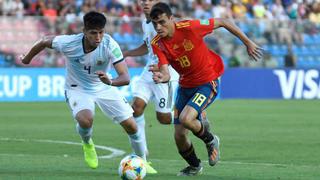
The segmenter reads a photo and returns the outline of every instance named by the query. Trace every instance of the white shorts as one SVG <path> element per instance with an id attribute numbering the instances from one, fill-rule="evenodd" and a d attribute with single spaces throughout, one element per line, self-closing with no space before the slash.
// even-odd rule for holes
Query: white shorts
<path id="1" fill-rule="evenodd" d="M 118 89 L 114 87 L 110 88 L 102 91 L 97 94 L 91 94 L 78 91 L 74 90 L 66 90 L 65 93 L 66 100 L 72 112 L 74 119 L 77 113 L 82 110 L 87 109 L 91 111 L 94 116 L 95 108 L 95 104 L 97 104 L 104 114 L 113 119 L 114 123 L 120 123 L 125 120 L 133 116 L 133 110 L 130 105 L 127 101 L 120 93 Z"/>
<path id="2" fill-rule="evenodd" d="M 172 111 L 174 103 L 174 97 L 178 85 L 178 81 L 171 81 L 168 83 L 164 83 L 156 84 L 152 81 L 149 81 L 142 78 L 138 78 L 140 79 L 136 81 L 133 86 L 133 96 L 136 97 L 143 99 L 147 104 L 151 99 L 155 104 L 155 108 L 157 112 L 166 113 L 168 113 Z"/>

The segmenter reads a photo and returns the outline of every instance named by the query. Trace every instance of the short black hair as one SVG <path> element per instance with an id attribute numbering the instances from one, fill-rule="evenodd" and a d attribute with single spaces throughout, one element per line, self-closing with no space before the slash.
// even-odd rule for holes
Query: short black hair
<path id="1" fill-rule="evenodd" d="M 107 21 L 105 16 L 101 13 L 94 11 L 90 11 L 83 17 L 84 27 L 86 30 L 93 29 L 103 29 L 105 26 Z"/>
<path id="2" fill-rule="evenodd" d="M 152 19 L 157 19 L 158 16 L 164 14 L 166 14 L 167 17 L 171 17 L 172 16 L 172 12 L 170 6 L 168 4 L 161 2 L 160 2 L 156 4 L 152 7 L 150 15 L 151 20 Z"/>

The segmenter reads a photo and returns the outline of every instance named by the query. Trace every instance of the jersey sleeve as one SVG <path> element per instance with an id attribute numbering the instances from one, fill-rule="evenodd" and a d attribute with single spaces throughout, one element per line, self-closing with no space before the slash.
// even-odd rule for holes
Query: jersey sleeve
<path id="1" fill-rule="evenodd" d="M 169 63 L 165 55 L 157 45 L 153 44 L 152 43 L 152 48 L 153 52 L 158 58 L 158 64 L 159 68 L 160 66 L 165 64 L 169 64 Z"/>
<path id="2" fill-rule="evenodd" d="M 193 20 L 189 21 L 191 22 L 191 27 L 193 31 L 194 32 L 202 37 L 203 37 L 208 34 L 212 33 L 214 29 L 214 18 L 210 18 L 212 19 L 201 20 L 197 19 L 198 20 Z"/>
<path id="3" fill-rule="evenodd" d="M 64 52 L 65 48 L 66 49 L 65 47 L 71 42 L 69 41 L 73 38 L 69 35 L 61 35 L 54 37 L 54 38 L 52 42 L 52 48 L 59 52 Z"/>
<path id="4" fill-rule="evenodd" d="M 110 61 L 114 64 L 115 64 L 122 61 L 123 59 L 123 55 L 119 45 L 114 39 L 110 37 L 109 45 L 108 48 L 108 52 L 107 52 L 109 55 Z"/>
<path id="5" fill-rule="evenodd" d="M 145 32 L 147 31 L 145 22 L 142 23 L 143 36 L 143 40 L 144 42 L 148 41 L 148 34 Z"/>

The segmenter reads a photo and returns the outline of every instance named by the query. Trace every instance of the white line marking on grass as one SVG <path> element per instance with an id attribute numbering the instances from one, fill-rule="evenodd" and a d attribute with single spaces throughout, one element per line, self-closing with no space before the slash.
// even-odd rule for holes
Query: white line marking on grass
<path id="1" fill-rule="evenodd" d="M 272 166 L 293 167 L 298 167 L 315 168 L 319 168 L 320 166 L 307 165 L 291 164 L 270 163 L 266 163 L 262 162 L 261 163 L 257 162 L 249 162 L 229 161 L 219 161 L 219 163 L 224 164 L 245 165 L 249 165 L 268 166 Z M 0 141 L 9 141 L 30 142 L 51 143 L 61 144 L 74 145 L 82 146 L 82 143 L 73 142 L 69 141 L 46 140 L 36 139 L 32 139 L 28 140 L 28 139 L 7 138 L 6 138 L 0 138 Z M 107 151 L 111 151 L 111 154 L 107 155 L 97 156 L 101 159 L 110 159 L 112 158 L 121 156 L 125 154 L 125 151 L 120 150 L 115 148 L 99 145 L 95 145 L 96 149 L 99 149 Z M 179 162 L 183 162 L 182 160 L 164 159 L 150 159 L 148 160 L 155 161 L 163 161 L 176 163 Z M 26 156 L 26 154 L 15 154 L 1 153 L 0 155 L 5 156 L 12 156 L 10 155 L 19 156 Z M 206 163 L 209 161 L 202 161 Z M 66 157 L 66 154 L 62 155 Z"/>
<path id="2" fill-rule="evenodd" d="M 71 145 L 75 145 L 82 146 L 82 143 L 73 142 L 69 141 L 62 141 L 52 140 L 30 139 L 26 139 L 8 138 L 0 138 L 0 141 L 10 141 L 27 142 L 34 142 L 47 143 L 64 144 Z M 103 159 L 110 159 L 116 157 L 121 156 L 125 154 L 125 151 L 118 149 L 110 147 L 99 145 L 95 145 L 96 149 L 99 149 L 107 151 L 111 151 L 111 154 L 107 155 L 98 156 L 98 158 Z M 18 156 L 22 156 L 24 154 L 17 154 Z M 7 154 L 2 154 L 5 155 L 9 155 Z"/>
<path id="3" fill-rule="evenodd" d="M 317 166 L 310 165 L 306 165 L 300 164 L 302 165 L 296 164 L 286 164 L 274 163 L 254 162 L 245 162 L 229 161 L 221 161 L 222 164 L 228 164 L 245 165 L 253 165 L 257 166 L 255 165 L 262 166 L 273 166 L 290 167 L 319 167 Z"/>
<path id="4" fill-rule="evenodd" d="M 262 163 L 256 162 L 247 162 L 229 161 L 219 161 L 219 163 L 224 164 L 242 165 L 246 165 L 265 166 L 274 166 L 291 167 L 297 167 L 314 168 L 320 168 L 320 166 L 314 165 L 306 165 L 300 164 L 302 165 L 296 164 L 288 164 L 272 163 L 268 163 L 260 162 Z M 184 162 L 183 160 L 179 160 L 157 159 L 149 159 L 147 160 L 154 161 L 163 161 L 175 163 L 180 162 Z M 206 159 L 205 161 L 201 161 L 207 163 L 209 162 Z"/>

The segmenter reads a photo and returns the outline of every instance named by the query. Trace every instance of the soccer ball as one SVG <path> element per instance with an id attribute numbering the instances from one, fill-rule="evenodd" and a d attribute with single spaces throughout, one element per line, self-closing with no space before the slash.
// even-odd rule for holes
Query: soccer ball
<path id="1" fill-rule="evenodd" d="M 128 155 L 121 160 L 118 171 L 120 177 L 124 180 L 141 180 L 145 177 L 146 173 L 146 167 L 143 159 L 136 155 Z"/>

